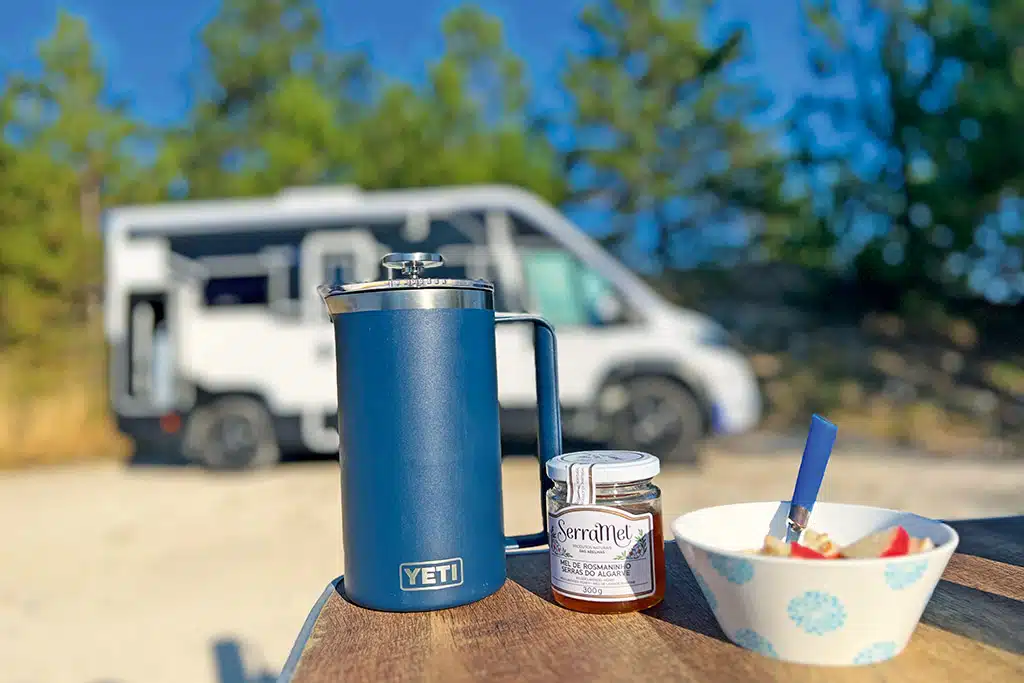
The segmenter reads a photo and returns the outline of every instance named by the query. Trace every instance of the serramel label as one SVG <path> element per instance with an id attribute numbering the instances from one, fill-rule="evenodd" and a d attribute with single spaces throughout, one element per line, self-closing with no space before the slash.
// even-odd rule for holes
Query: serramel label
<path id="1" fill-rule="evenodd" d="M 552 584 L 560 593 L 577 599 L 601 602 L 614 602 L 642 598 L 653 594 L 655 589 L 654 558 L 652 547 L 653 514 L 634 515 L 613 507 L 599 506 L 570 506 L 549 515 L 549 532 L 551 575 Z"/>

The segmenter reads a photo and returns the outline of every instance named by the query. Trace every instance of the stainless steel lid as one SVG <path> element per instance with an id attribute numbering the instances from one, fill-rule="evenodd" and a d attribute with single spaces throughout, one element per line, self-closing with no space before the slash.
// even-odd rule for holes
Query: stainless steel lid
<path id="1" fill-rule="evenodd" d="M 342 284 L 321 284 L 317 289 L 331 315 L 369 310 L 420 309 L 445 308 L 482 308 L 493 309 L 493 283 L 482 279 L 423 278 L 425 270 L 443 265 L 444 258 L 438 253 L 415 252 L 411 253 L 389 253 L 381 260 L 381 264 L 388 269 L 389 280 Z"/>

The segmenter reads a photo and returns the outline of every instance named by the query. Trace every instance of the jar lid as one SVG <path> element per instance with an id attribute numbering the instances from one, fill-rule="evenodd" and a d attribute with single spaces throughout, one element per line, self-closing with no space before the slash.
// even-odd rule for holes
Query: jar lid
<path id="1" fill-rule="evenodd" d="M 548 477 L 555 481 L 564 482 L 568 480 L 572 465 L 586 466 L 590 471 L 593 483 L 597 485 L 621 483 L 651 479 L 660 472 L 660 460 L 652 454 L 634 451 L 614 450 L 595 450 L 561 454 L 546 462 L 546 470 Z"/>

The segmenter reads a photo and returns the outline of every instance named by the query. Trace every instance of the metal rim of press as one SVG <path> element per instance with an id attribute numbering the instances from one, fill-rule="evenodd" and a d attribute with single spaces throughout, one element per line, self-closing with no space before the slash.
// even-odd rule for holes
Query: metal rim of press
<path id="1" fill-rule="evenodd" d="M 483 293 L 487 296 L 481 299 L 473 297 L 417 295 L 401 297 L 398 308 L 433 308 L 446 307 L 483 308 L 492 306 L 482 305 L 486 301 L 493 301 L 494 284 L 482 279 L 424 278 L 425 270 L 443 265 L 444 257 L 436 253 L 414 252 L 409 253 L 390 253 L 381 258 L 381 265 L 389 270 L 389 279 L 354 283 L 334 283 L 320 285 L 317 290 L 331 315 L 359 310 L 377 310 L 391 307 L 385 305 L 376 297 L 362 305 L 350 303 L 334 303 L 337 298 L 346 296 L 376 293 L 442 290 L 460 290 Z"/>

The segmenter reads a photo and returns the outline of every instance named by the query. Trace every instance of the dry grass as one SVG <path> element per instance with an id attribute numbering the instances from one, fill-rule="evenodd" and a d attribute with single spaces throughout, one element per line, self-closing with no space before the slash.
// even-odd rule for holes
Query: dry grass
<path id="1" fill-rule="evenodd" d="M 998 437 L 994 415 L 966 414 L 944 399 L 957 389 L 956 378 L 933 371 L 890 349 L 865 350 L 857 365 L 844 366 L 826 362 L 834 355 L 826 348 L 812 351 L 810 360 L 802 363 L 787 355 L 758 354 L 753 365 L 763 381 L 767 406 L 762 428 L 784 431 L 800 427 L 810 412 L 823 412 L 841 425 L 844 434 L 903 445 L 928 452 L 950 456 L 993 453 L 1006 454 L 1017 452 L 1011 441 Z M 916 386 L 933 387 L 938 392 L 915 392 L 915 396 L 901 400 L 864 384 L 871 372 L 882 373 L 885 377 L 901 379 Z M 1008 385 L 1021 378 L 1002 365 L 992 370 Z"/>
<path id="2" fill-rule="evenodd" d="M 103 367 L 95 353 L 53 366 L 31 363 L 23 353 L 8 353 L 0 358 L 0 468 L 7 468 L 90 459 L 105 459 L 125 457 L 129 451 L 129 444 L 117 431 L 109 412 L 105 385 L 98 378 L 100 374 L 96 369 Z"/>

